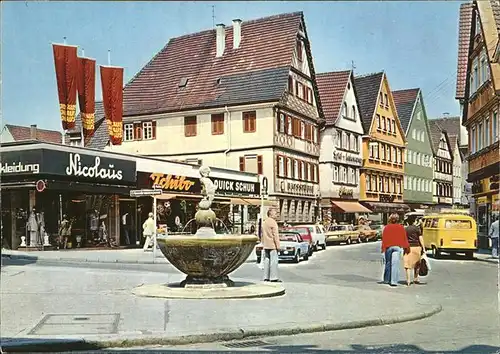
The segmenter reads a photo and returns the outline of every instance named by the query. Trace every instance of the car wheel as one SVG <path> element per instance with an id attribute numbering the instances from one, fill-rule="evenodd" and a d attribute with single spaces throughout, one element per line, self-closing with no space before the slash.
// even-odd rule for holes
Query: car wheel
<path id="1" fill-rule="evenodd" d="M 362 243 L 362 239 L 359 237 L 358 236 L 356 243 L 357 241 L 357 245 L 358 244 Z"/>
<path id="2" fill-rule="evenodd" d="M 316 252 L 318 251 L 318 244 L 316 243 L 313 247 L 313 251 Z"/>
<path id="3" fill-rule="evenodd" d="M 349 245 L 353 242 L 352 241 L 350 237 L 346 240 L 346 244 Z"/>
<path id="4" fill-rule="evenodd" d="M 432 246 L 432 255 L 434 259 L 437 259 L 441 257 L 441 253 L 440 250 L 439 250 L 434 246 Z"/>
<path id="5" fill-rule="evenodd" d="M 309 255 L 306 254 L 303 258 L 304 261 L 307 261 L 309 259 Z"/>
<path id="6" fill-rule="evenodd" d="M 465 252 L 465 257 L 470 260 L 474 259 L 474 252 L 472 251 L 467 251 L 469 252 Z"/>
<path id="7" fill-rule="evenodd" d="M 261 263 L 261 257 L 257 257 L 256 263 L 259 264 Z"/>
<path id="8" fill-rule="evenodd" d="M 300 250 L 298 250 L 296 254 L 294 259 L 294 263 L 299 263 L 300 261 Z"/>
<path id="9" fill-rule="evenodd" d="M 313 252 L 313 248 L 311 246 L 309 249 L 308 256 L 312 256 Z"/>
<path id="10" fill-rule="evenodd" d="M 325 243 L 323 243 L 321 247 L 323 249 L 321 250 L 325 250 L 327 245 L 326 244 L 326 240 Z"/>

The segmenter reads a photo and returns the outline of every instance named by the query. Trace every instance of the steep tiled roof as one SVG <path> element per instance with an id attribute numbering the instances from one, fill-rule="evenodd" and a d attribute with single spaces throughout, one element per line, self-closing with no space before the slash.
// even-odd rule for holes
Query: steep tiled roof
<path id="1" fill-rule="evenodd" d="M 327 126 L 328 125 L 334 124 L 339 115 L 344 96 L 349 79 L 351 75 L 351 70 L 332 72 L 324 73 L 320 73 L 316 75 L 316 79 Z"/>
<path id="2" fill-rule="evenodd" d="M 44 142 L 48 142 L 62 144 L 62 133 L 58 131 L 42 129 L 36 128 L 36 140 Z M 22 126 L 7 124 L 5 126 L 9 131 L 16 142 L 17 141 L 31 140 L 31 127 Z"/>
<path id="3" fill-rule="evenodd" d="M 472 26 L 473 4 L 471 3 L 465 3 L 460 6 L 459 29 L 459 37 L 457 71 L 456 94 L 456 99 L 461 99 L 465 98 L 465 91 L 467 71 L 467 67 L 469 48 L 470 43 Z"/>
<path id="4" fill-rule="evenodd" d="M 420 89 L 418 88 L 411 89 L 407 89 L 395 91 L 392 91 L 392 93 L 396 107 L 399 119 L 403 128 L 406 134 L 410 122 L 414 107 L 418 97 Z"/>
<path id="5" fill-rule="evenodd" d="M 447 132 L 448 136 L 460 136 L 461 124 L 461 120 L 459 116 L 455 116 L 457 117 L 445 117 L 436 119 L 432 119 L 433 122 L 439 126 L 441 130 L 445 130 Z"/>
<path id="6" fill-rule="evenodd" d="M 233 49 L 233 27 L 226 27 L 225 51 L 222 57 L 216 57 L 216 30 L 210 30 L 171 39 L 168 43 L 124 88 L 124 115 L 129 116 L 182 110 L 187 109 L 215 107 L 219 106 L 264 101 L 279 100 L 286 88 L 288 71 L 290 67 L 299 27 L 303 17 L 302 11 L 268 17 L 241 23 L 241 43 L 239 49 Z M 179 84 L 182 78 L 188 79 L 186 87 L 179 88 Z"/>
<path id="7" fill-rule="evenodd" d="M 443 131 L 439 125 L 435 120 L 428 120 L 429 127 L 432 146 L 432 148 L 435 153 L 438 151 L 441 135 Z"/>
<path id="8" fill-rule="evenodd" d="M 368 132 L 370 128 L 372 119 L 375 111 L 379 93 L 383 78 L 384 72 L 377 73 L 360 76 L 355 77 L 354 84 L 356 89 L 359 107 L 360 112 L 365 132 Z"/>
<path id="9" fill-rule="evenodd" d="M 108 144 L 109 140 L 107 125 L 104 118 L 105 118 L 104 109 L 102 101 L 95 102 L 94 135 L 90 139 L 85 142 L 85 146 L 91 148 L 98 149 L 102 150 Z M 81 114 L 77 114 L 75 121 L 75 128 L 68 132 L 71 133 L 80 133 L 82 128 Z"/>

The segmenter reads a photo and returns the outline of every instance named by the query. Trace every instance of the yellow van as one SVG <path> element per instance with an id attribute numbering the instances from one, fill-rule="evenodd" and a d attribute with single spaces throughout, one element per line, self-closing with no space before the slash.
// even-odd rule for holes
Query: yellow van
<path id="1" fill-rule="evenodd" d="M 424 245 L 427 250 L 430 249 L 434 258 L 439 258 L 443 252 L 453 255 L 460 253 L 464 253 L 466 257 L 472 259 L 475 251 L 477 250 L 477 229 L 476 222 L 470 215 L 446 213 L 440 214 L 424 216 L 422 220 Z"/>

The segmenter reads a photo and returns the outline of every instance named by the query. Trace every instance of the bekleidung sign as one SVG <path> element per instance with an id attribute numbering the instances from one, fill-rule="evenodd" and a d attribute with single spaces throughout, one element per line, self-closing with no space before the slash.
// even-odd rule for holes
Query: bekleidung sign
<path id="1" fill-rule="evenodd" d="M 116 184 L 127 183 L 135 183 L 136 179 L 136 166 L 134 161 L 113 158 L 86 154 L 82 153 L 44 149 L 37 149 L 35 150 L 26 150 L 2 152 L 1 174 L 4 176 L 39 174 L 56 176 L 60 176 L 66 179 L 81 180 L 86 180 L 99 183 L 103 182 Z"/>

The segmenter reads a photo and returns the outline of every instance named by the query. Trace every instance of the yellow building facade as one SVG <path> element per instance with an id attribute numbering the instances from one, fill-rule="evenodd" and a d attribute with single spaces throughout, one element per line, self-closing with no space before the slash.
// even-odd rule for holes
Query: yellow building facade
<path id="1" fill-rule="evenodd" d="M 365 132 L 363 139 L 363 164 L 360 177 L 360 201 L 365 202 L 374 213 L 388 214 L 394 212 L 402 213 L 409 210 L 408 206 L 403 203 L 403 195 L 404 160 L 406 145 L 406 138 L 399 119 L 386 74 L 382 72 L 356 78 L 356 88 L 362 113 Z"/>

